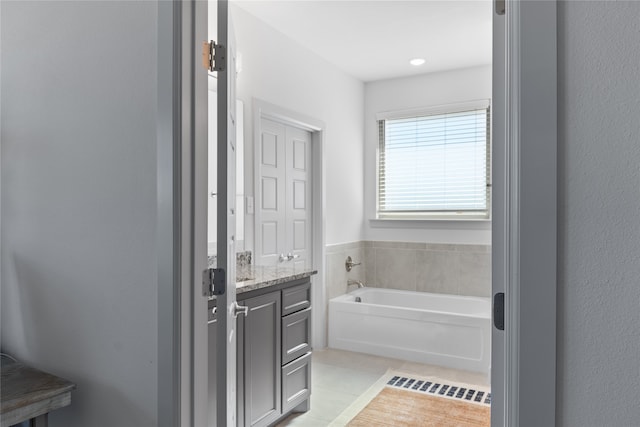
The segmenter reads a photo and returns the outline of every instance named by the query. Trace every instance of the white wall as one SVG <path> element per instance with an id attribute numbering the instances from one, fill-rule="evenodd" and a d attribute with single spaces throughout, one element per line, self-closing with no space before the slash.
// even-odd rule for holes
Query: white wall
<path id="1" fill-rule="evenodd" d="M 247 195 L 254 195 L 253 121 L 252 100 L 256 98 L 322 121 L 326 124 L 325 140 L 326 214 L 326 243 L 330 244 L 362 240 L 363 221 L 363 131 L 362 127 L 364 86 L 362 82 L 346 74 L 240 8 L 232 7 L 238 50 L 242 57 L 243 68 L 238 77 L 237 95 L 245 104 L 245 189 Z M 253 248 L 253 215 L 247 215 L 246 248 Z"/>
<path id="2" fill-rule="evenodd" d="M 156 233 L 157 2 L 119 2 L 5 1 L 1 2 L 2 108 L 1 137 L 2 147 L 1 348 L 26 363 L 77 383 L 70 406 L 51 413 L 50 426 L 122 426 L 157 426 L 157 276 Z"/>
<path id="3" fill-rule="evenodd" d="M 559 187 L 558 245 L 557 426 L 640 426 L 640 406 L 638 402 L 638 387 L 640 383 L 640 168 L 640 84 L 638 79 L 640 20 L 640 2 L 566 2 L 558 3 L 558 102 L 559 122 L 558 149 Z"/>
<path id="4" fill-rule="evenodd" d="M 364 196 L 365 210 L 364 235 L 366 240 L 442 243 L 471 244 L 490 244 L 490 222 L 450 221 L 431 221 L 422 225 L 393 222 L 371 222 L 370 219 L 375 218 L 376 194 L 376 151 L 378 144 L 378 134 L 376 114 L 382 112 L 404 110 L 491 98 L 491 66 L 483 66 L 466 69 L 420 75 L 412 77 L 370 82 L 365 85 L 365 110 L 364 121 L 365 133 Z"/>

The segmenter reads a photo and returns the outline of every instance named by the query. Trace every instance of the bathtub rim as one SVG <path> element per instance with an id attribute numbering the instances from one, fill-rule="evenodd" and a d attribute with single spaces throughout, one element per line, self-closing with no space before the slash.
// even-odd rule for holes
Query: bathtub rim
<path id="1" fill-rule="evenodd" d="M 357 304 L 365 306 L 376 306 L 394 308 L 400 308 L 404 310 L 408 310 L 414 312 L 427 312 L 445 315 L 479 319 L 492 319 L 491 304 L 491 297 L 470 296 L 462 295 L 427 292 L 402 290 L 394 289 L 371 287 L 365 286 L 330 299 L 328 305 L 332 303 L 336 304 Z M 431 310 L 406 307 L 399 307 L 394 305 L 382 304 L 375 304 L 363 302 L 355 302 L 355 297 L 359 296 L 369 291 L 374 291 L 376 290 L 401 294 L 414 294 L 416 293 L 430 295 L 443 298 L 459 299 L 476 301 L 488 304 L 488 308 L 485 314 L 471 314 L 456 312 L 437 310 Z"/>

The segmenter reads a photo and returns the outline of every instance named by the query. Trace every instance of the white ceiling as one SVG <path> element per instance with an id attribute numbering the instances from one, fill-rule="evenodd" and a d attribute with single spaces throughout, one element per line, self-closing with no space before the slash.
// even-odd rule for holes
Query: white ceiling
<path id="1" fill-rule="evenodd" d="M 417 0 L 412 1 L 342 0 L 277 0 L 239 0 L 236 4 L 349 74 L 363 81 L 371 81 L 474 66 L 491 64 L 492 4 L 490 0 Z M 409 64 L 409 60 L 417 57 L 426 58 L 426 63 L 418 68 Z"/>

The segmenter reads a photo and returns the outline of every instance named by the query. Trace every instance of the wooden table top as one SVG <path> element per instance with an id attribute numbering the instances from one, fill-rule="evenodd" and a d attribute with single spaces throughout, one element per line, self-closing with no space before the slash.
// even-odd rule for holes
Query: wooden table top
<path id="1" fill-rule="evenodd" d="M 52 410 L 68 405 L 70 401 L 70 392 L 77 386 L 73 383 L 64 379 L 24 365 L 2 355 L 1 360 L 0 402 L 1 400 L 0 410 L 2 426 L 15 424 L 46 413 Z"/>

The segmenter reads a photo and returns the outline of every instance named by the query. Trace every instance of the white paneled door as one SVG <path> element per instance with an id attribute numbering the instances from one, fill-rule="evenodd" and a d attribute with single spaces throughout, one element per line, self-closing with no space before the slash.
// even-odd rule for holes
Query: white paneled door
<path id="1" fill-rule="evenodd" d="M 311 190 L 311 133 L 301 129 L 287 126 L 285 138 L 285 160 L 286 174 L 285 181 L 286 185 L 285 198 L 285 246 L 289 260 L 297 266 L 311 266 L 311 235 L 312 231 Z"/>
<path id="2" fill-rule="evenodd" d="M 256 154 L 258 158 L 258 176 L 256 226 L 256 263 L 260 265 L 311 266 L 312 212 L 311 178 L 311 133 L 306 130 L 264 118 L 260 120 L 261 128 Z"/>

